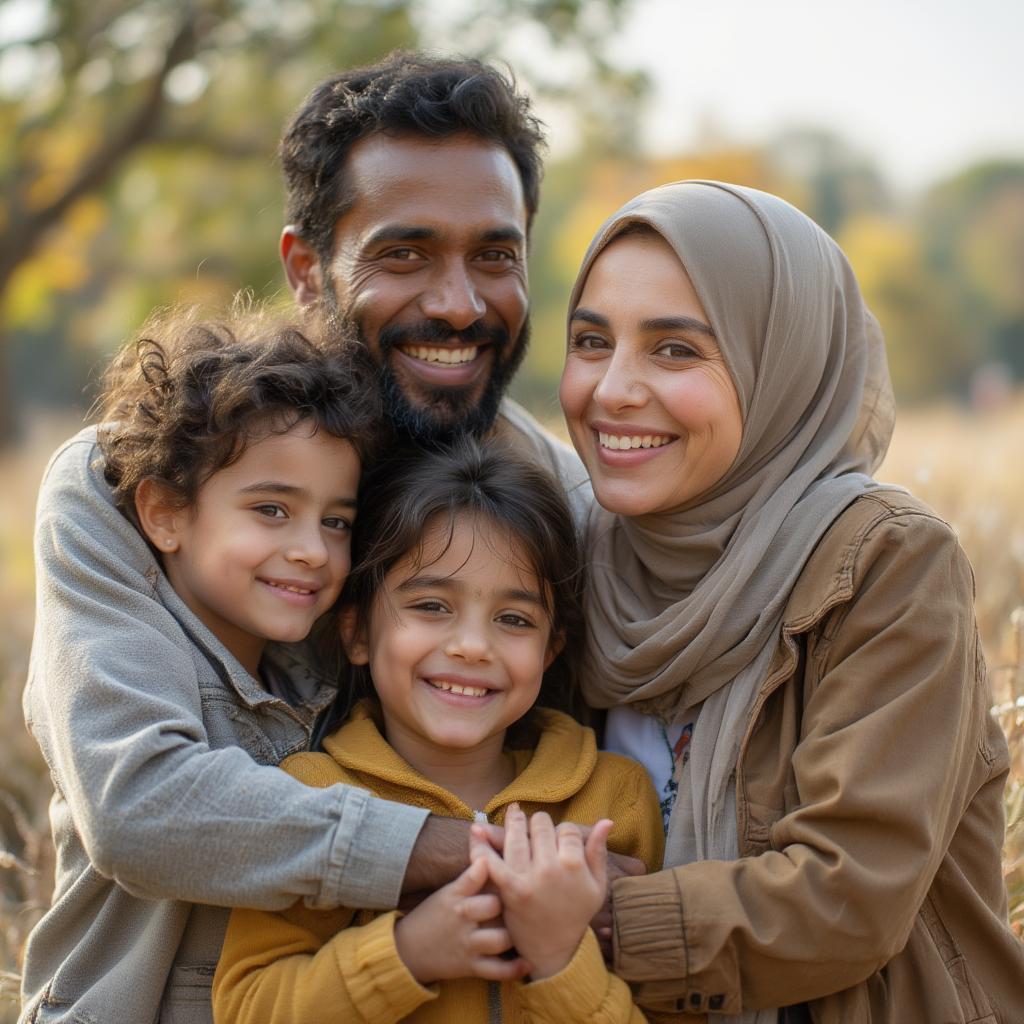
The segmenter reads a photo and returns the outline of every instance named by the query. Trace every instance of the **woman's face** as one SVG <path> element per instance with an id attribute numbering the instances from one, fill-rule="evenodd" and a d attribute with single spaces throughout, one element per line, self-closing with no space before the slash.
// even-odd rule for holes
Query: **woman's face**
<path id="1" fill-rule="evenodd" d="M 660 235 L 645 233 L 627 235 L 610 243 L 593 263 L 570 324 L 567 358 L 560 386 L 560 398 L 572 440 L 590 475 L 598 502 L 610 511 L 627 516 L 674 510 L 693 502 L 720 480 L 732 465 L 741 444 L 742 422 L 739 399 L 704 310 L 678 257 Z"/>

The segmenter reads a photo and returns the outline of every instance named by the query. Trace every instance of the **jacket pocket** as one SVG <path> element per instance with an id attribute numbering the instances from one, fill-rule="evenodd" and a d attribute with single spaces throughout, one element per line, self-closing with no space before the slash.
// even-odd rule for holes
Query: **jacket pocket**
<path id="1" fill-rule="evenodd" d="M 965 1024 L 1000 1024 L 991 1004 L 971 973 L 966 960 L 938 913 L 931 896 L 927 896 L 920 912 L 920 916 L 954 986 L 959 1000 Z"/>
<path id="2" fill-rule="evenodd" d="M 160 1024 L 213 1024 L 211 990 L 216 963 L 177 964 L 172 970 L 164 991 L 159 1020 Z"/>

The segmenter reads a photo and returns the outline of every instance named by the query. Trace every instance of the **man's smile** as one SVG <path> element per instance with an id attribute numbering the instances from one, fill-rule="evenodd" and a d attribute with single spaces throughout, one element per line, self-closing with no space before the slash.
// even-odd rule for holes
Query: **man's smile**
<path id="1" fill-rule="evenodd" d="M 479 346 L 475 346 L 456 348 L 448 348 L 419 345 L 408 345 L 401 348 L 404 353 L 422 361 L 432 363 L 455 364 L 468 362 L 476 357 Z"/>

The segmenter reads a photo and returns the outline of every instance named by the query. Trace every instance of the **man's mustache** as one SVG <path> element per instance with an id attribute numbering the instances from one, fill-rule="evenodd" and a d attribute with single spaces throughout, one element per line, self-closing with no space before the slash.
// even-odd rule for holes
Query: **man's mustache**
<path id="1" fill-rule="evenodd" d="M 505 347 L 509 342 L 508 331 L 499 325 L 491 326 L 478 321 L 461 330 L 455 330 L 445 320 L 429 319 L 414 324 L 388 325 L 382 328 L 377 337 L 381 351 L 385 354 L 398 346 L 449 343 L 456 339 L 464 347 L 483 344 L 490 344 L 498 348 Z"/>

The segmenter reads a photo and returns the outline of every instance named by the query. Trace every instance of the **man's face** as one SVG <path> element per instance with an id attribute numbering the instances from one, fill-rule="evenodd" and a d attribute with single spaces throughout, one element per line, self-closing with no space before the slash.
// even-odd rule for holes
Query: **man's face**
<path id="1" fill-rule="evenodd" d="M 526 213 L 521 182 L 515 165 L 506 149 L 471 136 L 457 136 L 434 142 L 418 137 L 370 136 L 354 145 L 345 169 L 355 202 L 335 225 L 333 257 L 316 278 L 322 299 L 353 323 L 381 369 L 386 405 L 396 425 L 417 436 L 442 436 L 454 428 L 482 433 L 492 424 L 500 397 L 523 356 L 527 341 Z"/>

